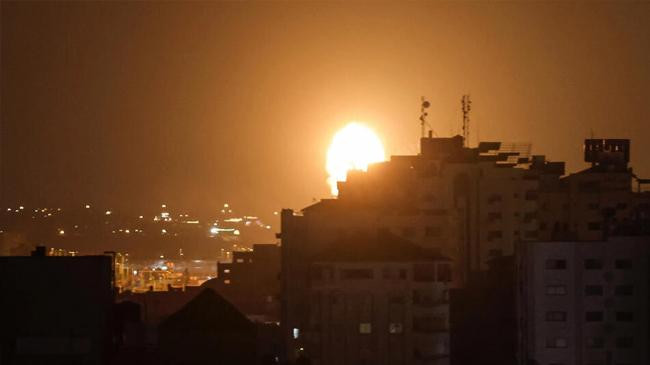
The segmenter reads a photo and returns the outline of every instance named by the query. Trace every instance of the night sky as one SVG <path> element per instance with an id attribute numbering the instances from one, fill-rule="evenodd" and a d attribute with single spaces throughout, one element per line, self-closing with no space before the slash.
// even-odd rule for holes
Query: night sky
<path id="1" fill-rule="evenodd" d="M 591 137 L 632 138 L 632 165 L 641 177 L 650 177 L 650 127 L 650 3 L 557 3 L 297 3 L 137 2 L 121 3 L 1 2 L 1 206 L 74 206 L 90 202 L 118 209 L 141 209 L 161 204 L 204 212 L 226 203 L 264 217 L 283 207 L 299 208 L 329 194 L 324 166 L 327 147 L 334 132 L 353 119 L 365 122 L 381 136 L 388 154 L 414 154 L 418 151 L 420 95 L 431 100 L 430 121 L 438 135 L 447 136 L 461 132 L 460 97 L 469 92 L 473 98 L 471 145 L 476 139 L 533 142 L 533 153 L 568 162 L 569 172 L 582 168 L 582 139 Z"/>

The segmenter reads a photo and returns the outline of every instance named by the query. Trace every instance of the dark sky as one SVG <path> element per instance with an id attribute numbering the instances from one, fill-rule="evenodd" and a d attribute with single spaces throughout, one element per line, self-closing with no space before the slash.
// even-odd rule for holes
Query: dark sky
<path id="1" fill-rule="evenodd" d="M 214 209 L 225 201 L 261 216 L 283 207 L 299 208 L 329 193 L 324 169 L 326 149 L 332 134 L 350 120 L 364 121 L 379 133 L 389 154 L 417 153 L 419 98 L 424 94 L 431 99 L 431 123 L 440 136 L 460 132 L 460 97 L 464 92 L 473 95 L 472 139 L 533 142 L 533 152 L 568 162 L 570 170 L 581 168 L 581 141 L 592 133 L 598 137 L 632 138 L 632 163 L 639 175 L 650 176 L 650 127 L 650 3 L 500 3 L 257 3 L 137 2 L 119 3 L 1 2 L 1 204 L 67 206 L 88 201 L 117 208 L 138 208 L 165 203 L 185 208 Z"/>

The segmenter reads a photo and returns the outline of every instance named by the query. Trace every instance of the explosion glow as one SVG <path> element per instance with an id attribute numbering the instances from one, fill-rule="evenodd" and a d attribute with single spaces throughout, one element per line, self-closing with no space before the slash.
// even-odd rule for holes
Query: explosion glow
<path id="1" fill-rule="evenodd" d="M 366 171 L 369 164 L 384 161 L 385 157 L 383 146 L 376 134 L 369 128 L 357 122 L 351 122 L 335 134 L 328 150 L 327 157 L 326 168 L 329 175 L 327 181 L 330 186 L 332 195 L 338 196 L 337 181 L 345 181 L 349 170 L 361 170 Z"/>

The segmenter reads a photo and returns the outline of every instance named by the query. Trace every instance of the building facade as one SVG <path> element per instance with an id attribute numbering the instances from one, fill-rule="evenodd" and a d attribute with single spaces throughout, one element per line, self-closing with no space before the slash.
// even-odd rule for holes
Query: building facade
<path id="1" fill-rule="evenodd" d="M 648 256 L 650 252 L 650 236 L 611 238 L 607 241 L 576 241 L 530 242 L 522 243 L 517 256 L 518 276 L 519 347 L 519 364 L 562 365 L 631 365 L 648 363 Z"/>

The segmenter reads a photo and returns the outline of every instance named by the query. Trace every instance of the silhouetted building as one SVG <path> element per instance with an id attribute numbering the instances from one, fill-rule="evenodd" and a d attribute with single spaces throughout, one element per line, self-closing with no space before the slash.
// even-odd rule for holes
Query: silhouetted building
<path id="1" fill-rule="evenodd" d="M 162 364 L 170 364 L 201 365 L 209 363 L 218 364 L 233 364 L 252 365 L 256 363 L 257 351 L 257 327 L 231 304 L 211 289 L 203 289 L 199 294 L 181 309 L 164 320 L 159 327 L 159 347 L 160 360 Z"/>
<path id="2" fill-rule="evenodd" d="M 458 286 L 465 282 L 470 272 L 486 269 L 489 257 L 513 254 L 516 241 L 537 239 L 537 199 L 541 173 L 557 177 L 564 173 L 564 164 L 547 162 L 542 156 L 530 156 L 530 145 L 484 142 L 475 148 L 464 147 L 462 136 L 449 138 L 421 138 L 421 154 L 410 156 L 392 156 L 390 161 L 371 165 L 367 172 L 353 171 L 348 173 L 347 182 L 339 182 L 339 198 L 325 199 L 303 209 L 300 214 L 290 210 L 282 210 L 281 242 L 282 246 L 282 322 L 289 356 L 293 328 L 304 328 L 308 321 L 308 272 L 314 256 L 325 249 L 327 244 L 344 235 L 358 231 L 385 231 L 413 242 L 421 247 L 435 250 L 452 259 L 455 275 L 453 285 Z"/>
<path id="3" fill-rule="evenodd" d="M 650 252 L 650 236 L 632 237 L 610 237 L 608 241 L 575 242 L 523 242 L 517 256 L 518 274 L 518 312 L 520 319 L 520 333 L 519 364 L 597 364 L 608 365 L 648 363 L 648 256 Z"/>
<path id="4" fill-rule="evenodd" d="M 15 257 L 0 257 L 0 364 L 104 364 L 108 362 L 113 348 L 113 338 L 112 307 L 114 299 L 112 261 L 110 256 L 59 256 L 53 257 L 45 256 L 45 250 L 43 246 L 34 252 L 35 256 Z"/>
<path id="5" fill-rule="evenodd" d="M 641 186 L 650 182 L 637 177 L 628 165 L 630 153 L 630 141 L 617 139 L 587 139 L 584 144 L 585 154 L 585 161 L 591 163 L 591 167 L 564 177 L 548 177 L 540 183 L 539 214 L 538 213 L 540 240 L 577 240 L 581 241 L 604 240 L 610 234 L 650 234 L 650 193 L 641 191 Z"/>
<path id="6" fill-rule="evenodd" d="M 386 233 L 385 234 L 351 234 L 334 242 L 325 250 L 313 258 L 310 269 L 309 286 L 308 322 L 304 327 L 291 329 L 291 346 L 296 357 L 302 354 L 311 360 L 312 364 L 448 364 L 449 348 L 448 319 L 448 291 L 452 276 L 450 260 L 431 250 L 424 249 L 403 239 Z"/>
<path id="7" fill-rule="evenodd" d="M 279 297 L 280 293 L 280 247 L 275 244 L 254 244 L 252 251 L 233 251 L 232 263 L 217 263 L 217 277 L 206 282 L 201 286 L 213 289 L 225 297 L 241 311 L 247 315 L 252 315 L 262 318 L 269 322 L 278 322 L 280 309 Z"/>
<path id="8" fill-rule="evenodd" d="M 518 329 L 515 292 L 515 275 L 514 256 L 493 257 L 489 262 L 489 269 L 484 272 L 472 274 L 465 288 L 452 289 L 450 293 L 450 365 L 458 365 L 491 364 L 508 365 L 516 365 L 517 343 L 517 333 Z"/>

